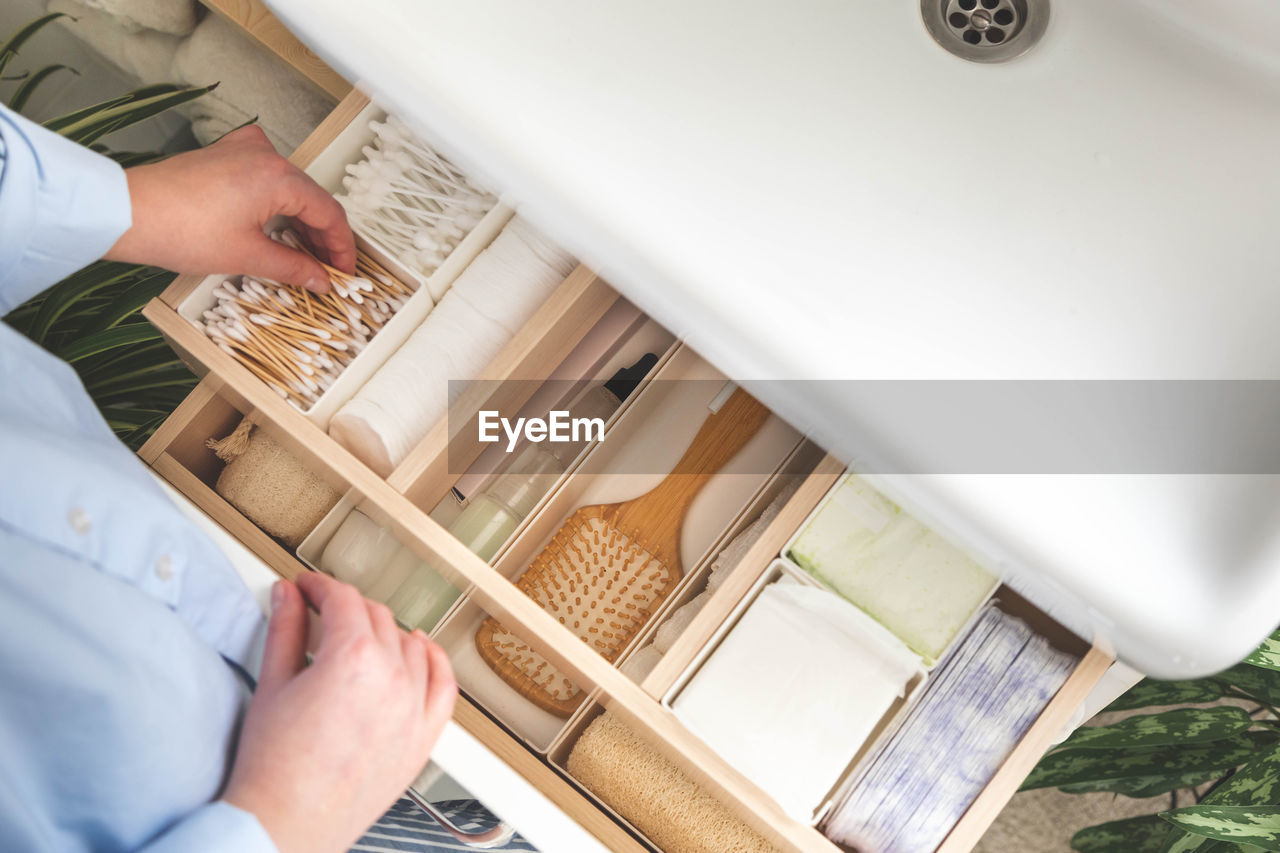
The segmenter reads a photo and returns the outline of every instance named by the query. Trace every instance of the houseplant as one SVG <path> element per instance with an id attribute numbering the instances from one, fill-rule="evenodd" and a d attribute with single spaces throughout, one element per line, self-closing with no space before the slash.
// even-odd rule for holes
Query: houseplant
<path id="1" fill-rule="evenodd" d="M 12 327 L 73 366 L 110 426 L 134 450 L 191 390 L 196 379 L 141 314 L 140 309 L 172 280 L 173 274 L 154 267 L 99 261 L 82 269 L 11 312 L 3 319 Z M 199 97 L 213 88 L 154 84 L 43 122 L 45 127 L 110 156 L 125 167 L 148 162 L 162 156 L 152 152 L 112 151 L 101 142 L 105 136 Z M 65 15 L 52 13 L 36 19 L 8 37 L 0 47 L 0 80 L 12 87 L 6 103 L 17 112 L 26 107 L 41 84 L 60 73 L 78 73 L 61 63 L 16 73 L 11 69 L 23 46 L 48 24 Z"/>
<path id="2" fill-rule="evenodd" d="M 1072 836 L 1071 847 L 1079 853 L 1252 853 L 1280 849 L 1280 633 L 1276 632 L 1240 664 L 1212 677 L 1191 681 L 1142 681 L 1104 710 L 1138 712 L 1112 724 L 1082 728 L 1045 756 L 1023 785 L 1023 789 L 1054 787 L 1068 793 L 1108 792 L 1138 798 L 1168 794 L 1170 808 L 1153 814 L 1084 828 Z"/>

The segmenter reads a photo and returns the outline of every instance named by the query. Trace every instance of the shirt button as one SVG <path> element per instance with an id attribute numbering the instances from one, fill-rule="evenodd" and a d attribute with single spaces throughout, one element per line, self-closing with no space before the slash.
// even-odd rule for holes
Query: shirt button
<path id="1" fill-rule="evenodd" d="M 162 555 L 156 559 L 155 570 L 155 575 L 162 581 L 167 581 L 171 579 L 173 575 L 173 560 L 167 555 Z"/>
<path id="2" fill-rule="evenodd" d="M 77 533 L 82 534 L 88 533 L 91 528 L 91 523 L 87 514 L 83 508 L 75 507 L 68 514 L 68 521 L 73 530 Z"/>

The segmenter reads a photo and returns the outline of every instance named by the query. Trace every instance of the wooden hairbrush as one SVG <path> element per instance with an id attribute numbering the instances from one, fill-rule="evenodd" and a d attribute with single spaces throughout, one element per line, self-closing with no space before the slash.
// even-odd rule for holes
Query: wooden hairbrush
<path id="1" fill-rule="evenodd" d="M 769 411 L 742 390 L 737 388 L 721 408 L 707 419 L 674 469 L 657 487 L 640 497 L 621 503 L 582 507 L 572 514 L 516 582 L 516 586 L 612 663 L 642 628 L 683 575 L 680 554 L 681 531 L 688 507 L 704 485 L 753 437 L 769 416 Z M 567 718 L 580 703 L 583 692 L 536 651 L 492 617 L 486 618 L 476 633 L 477 651 L 495 672 L 523 696 L 542 709 Z"/>

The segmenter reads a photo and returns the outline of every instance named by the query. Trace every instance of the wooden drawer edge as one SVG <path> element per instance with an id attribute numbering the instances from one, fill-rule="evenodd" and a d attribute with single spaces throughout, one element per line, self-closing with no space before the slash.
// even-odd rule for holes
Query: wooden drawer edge
<path id="1" fill-rule="evenodd" d="M 453 719 L 494 753 L 572 819 L 613 851 L 620 853 L 644 853 L 646 848 L 555 771 L 513 738 L 464 697 L 460 697 L 455 707 Z"/>
<path id="2" fill-rule="evenodd" d="M 474 586 L 472 594 L 485 610 L 503 622 L 510 630 L 543 650 L 550 662 L 579 684 L 589 688 L 599 687 L 612 701 L 611 708 L 652 741 L 668 744 L 670 754 L 682 756 L 686 771 L 717 796 L 737 805 L 745 820 L 781 848 L 832 853 L 836 848 L 815 830 L 788 818 L 770 797 L 725 762 L 656 703 L 633 682 L 579 640 L 573 633 L 480 559 L 430 517 L 334 441 L 294 407 L 274 393 L 225 352 L 212 348 L 207 361 L 210 369 L 229 383 L 265 421 L 274 424 L 276 438 L 317 474 L 351 485 L 388 515 L 394 535 L 421 558 L 452 569 L 451 582 L 460 587 Z M 173 337 L 178 346 L 190 349 L 204 335 L 164 303 L 153 299 L 145 315 Z"/>
<path id="3" fill-rule="evenodd" d="M 200 0 L 203 4 L 242 30 L 333 98 L 341 99 L 351 91 L 352 86 L 299 40 L 295 35 L 258 0 Z"/>
<path id="4" fill-rule="evenodd" d="M 617 300 L 618 293 L 588 268 L 580 264 L 558 285 L 551 296 L 520 329 L 485 368 L 481 380 L 472 384 L 441 419 L 386 479 L 392 487 L 410 497 L 418 506 L 431 509 L 447 494 L 456 477 L 449 476 L 450 464 L 472 464 L 485 447 L 473 438 L 477 429 L 477 412 L 482 409 L 515 410 L 525 403 L 535 390 L 534 383 L 503 381 L 548 377 Z M 450 451 L 451 440 L 458 444 Z"/>
<path id="5" fill-rule="evenodd" d="M 175 459 L 166 453 L 160 453 L 151 464 L 153 470 L 232 536 L 253 552 L 274 571 L 285 579 L 292 580 L 308 569 L 281 546 Z"/>
<path id="6" fill-rule="evenodd" d="M 660 700 L 694 659 L 760 576 L 767 570 L 786 542 L 842 474 L 846 466 L 833 456 L 827 455 L 816 466 L 757 540 L 734 566 L 728 569 L 726 578 L 642 683 L 643 690 L 655 700 Z M 743 571 L 743 567 L 758 567 L 758 570 Z"/>

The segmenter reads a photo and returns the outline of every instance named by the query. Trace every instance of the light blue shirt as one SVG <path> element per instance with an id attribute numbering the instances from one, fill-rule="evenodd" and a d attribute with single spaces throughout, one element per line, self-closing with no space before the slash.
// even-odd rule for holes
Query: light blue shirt
<path id="1" fill-rule="evenodd" d="M 224 785 L 248 691 L 228 660 L 246 668 L 263 618 L 260 609 L 224 556 L 175 508 L 136 457 L 113 436 L 71 368 L 0 323 L 0 851 L 275 852 L 274 845 L 253 815 L 215 800 Z M 0 108 L 0 315 L 107 251 L 132 222 L 125 175 L 116 164 Z"/>

